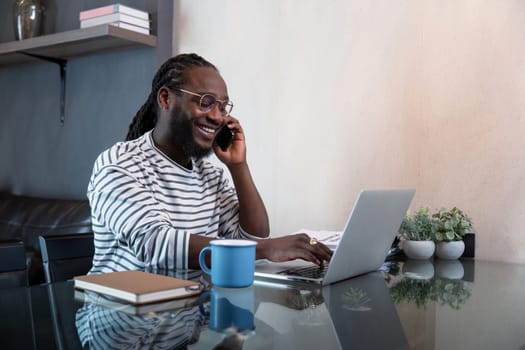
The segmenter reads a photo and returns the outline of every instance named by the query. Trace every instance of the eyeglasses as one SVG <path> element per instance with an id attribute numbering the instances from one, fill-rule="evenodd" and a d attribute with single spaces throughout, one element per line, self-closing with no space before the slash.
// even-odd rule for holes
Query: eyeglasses
<path id="1" fill-rule="evenodd" d="M 233 108 L 233 103 L 228 100 L 220 100 L 216 99 L 214 95 L 208 94 L 200 94 L 190 91 L 183 89 L 176 89 L 179 91 L 191 95 L 196 96 L 200 98 L 199 102 L 199 106 L 202 111 L 206 112 L 211 110 L 216 103 L 219 105 L 219 110 L 223 116 L 228 116 L 231 112 Z"/>

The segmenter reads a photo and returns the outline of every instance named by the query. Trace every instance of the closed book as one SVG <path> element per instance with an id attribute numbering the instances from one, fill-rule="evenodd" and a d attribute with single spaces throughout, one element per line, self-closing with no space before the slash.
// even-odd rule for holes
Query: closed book
<path id="1" fill-rule="evenodd" d="M 145 272 L 131 270 L 90 275 L 74 276 L 74 288 L 92 291 L 126 301 L 135 304 L 141 304 L 186 297 L 198 294 L 202 291 L 202 285 L 195 281 L 186 280 Z"/>
<path id="2" fill-rule="evenodd" d="M 81 20 L 81 28 L 89 27 L 98 25 L 103 24 L 108 24 L 114 22 L 122 22 L 127 23 L 141 27 L 150 29 L 150 24 L 148 20 L 146 20 L 131 16 L 119 13 L 114 13 L 116 14 L 111 14 L 84 20 Z"/>
<path id="3" fill-rule="evenodd" d="M 111 22 L 113 23 L 108 23 L 108 25 L 114 26 L 140 33 L 148 35 L 150 34 L 150 29 L 142 27 L 137 26 L 123 22 Z M 90 25 L 86 26 L 82 21 L 81 24 L 80 28 L 84 28 L 91 27 Z"/>
<path id="4" fill-rule="evenodd" d="M 79 15 L 79 19 L 82 20 L 88 19 L 115 13 L 120 13 L 129 15 L 146 20 L 149 20 L 149 15 L 147 12 L 126 6 L 116 3 L 118 4 L 114 4 L 105 6 L 83 11 L 81 11 Z"/>

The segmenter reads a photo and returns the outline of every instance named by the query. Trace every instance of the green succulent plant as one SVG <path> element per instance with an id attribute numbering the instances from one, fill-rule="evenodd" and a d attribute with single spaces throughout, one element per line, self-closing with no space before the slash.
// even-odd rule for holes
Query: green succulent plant
<path id="1" fill-rule="evenodd" d="M 441 209 L 432 215 L 432 222 L 431 227 L 432 235 L 436 241 L 440 242 L 441 241 L 458 241 L 462 240 L 466 233 L 470 231 L 472 227 L 472 221 L 464 212 L 456 207 L 455 207 L 450 210 Z"/>
<path id="2" fill-rule="evenodd" d="M 425 207 L 420 207 L 415 213 L 411 213 L 408 211 L 403 220 L 398 231 L 399 235 L 407 240 L 418 241 L 423 241 L 432 240 L 432 220 L 429 213 L 429 208 Z"/>

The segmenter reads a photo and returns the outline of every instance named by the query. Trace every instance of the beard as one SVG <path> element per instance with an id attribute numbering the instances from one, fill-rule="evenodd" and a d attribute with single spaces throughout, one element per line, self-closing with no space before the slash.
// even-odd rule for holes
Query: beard
<path id="1" fill-rule="evenodd" d="M 184 154 L 196 160 L 199 160 L 211 154 L 212 149 L 203 147 L 195 142 L 192 131 L 193 130 L 192 117 L 190 114 L 178 107 L 175 107 L 172 112 L 170 118 L 170 126 L 172 134 L 173 135 L 175 144 L 181 147 Z"/>

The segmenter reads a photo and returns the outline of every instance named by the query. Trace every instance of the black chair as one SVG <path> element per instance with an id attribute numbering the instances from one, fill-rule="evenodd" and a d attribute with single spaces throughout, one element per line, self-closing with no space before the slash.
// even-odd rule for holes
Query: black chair
<path id="1" fill-rule="evenodd" d="M 94 253 L 94 241 L 93 234 L 81 233 L 83 234 L 76 234 L 49 236 L 39 236 L 40 245 L 45 274 L 46 282 L 50 283 L 72 279 L 75 276 L 86 274 L 92 266 L 92 261 Z"/>
<path id="2" fill-rule="evenodd" d="M 27 286 L 27 270 L 25 249 L 22 241 L 5 241 L 0 243 L 0 288 L 6 288 Z"/>

